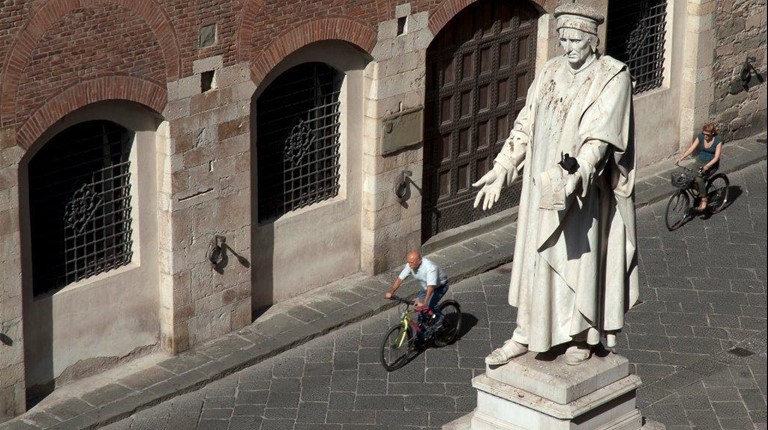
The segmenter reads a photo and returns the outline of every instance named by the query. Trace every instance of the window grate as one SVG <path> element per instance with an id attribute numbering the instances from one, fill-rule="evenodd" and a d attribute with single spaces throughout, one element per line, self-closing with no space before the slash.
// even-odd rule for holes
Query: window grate
<path id="1" fill-rule="evenodd" d="M 91 121 L 71 127 L 46 144 L 30 163 L 30 205 L 34 280 L 33 287 L 35 295 L 52 291 L 86 278 L 128 264 L 132 257 L 132 235 L 130 165 L 129 155 L 133 133 L 116 124 L 105 121 Z"/>
<path id="2" fill-rule="evenodd" d="M 337 196 L 339 191 L 340 167 L 340 89 L 343 75 L 325 64 L 319 63 L 306 63 L 288 70 L 274 81 L 259 98 L 257 104 L 257 136 L 259 221 L 267 221 L 303 207 Z"/>
<path id="3" fill-rule="evenodd" d="M 635 81 L 634 94 L 638 94 L 661 86 L 663 81 L 666 27 L 666 20 L 667 0 L 642 0 L 627 2 L 609 2 L 607 29 L 607 53 L 626 64 Z"/>

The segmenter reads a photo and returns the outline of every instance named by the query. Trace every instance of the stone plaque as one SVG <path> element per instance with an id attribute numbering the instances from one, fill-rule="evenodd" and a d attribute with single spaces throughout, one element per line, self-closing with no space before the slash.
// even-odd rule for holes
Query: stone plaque
<path id="1" fill-rule="evenodd" d="M 408 147 L 421 143 L 423 139 L 423 105 L 419 107 L 408 109 L 383 118 L 380 143 L 381 155 L 387 155 Z"/>

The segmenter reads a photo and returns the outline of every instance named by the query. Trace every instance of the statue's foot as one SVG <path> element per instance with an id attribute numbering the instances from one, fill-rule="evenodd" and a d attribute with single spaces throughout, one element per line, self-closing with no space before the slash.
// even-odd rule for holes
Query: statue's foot
<path id="1" fill-rule="evenodd" d="M 565 360 L 566 364 L 571 365 L 578 365 L 586 361 L 590 358 L 591 354 L 591 347 L 586 343 L 579 342 L 567 348 L 565 355 Z"/>
<path id="2" fill-rule="evenodd" d="M 485 363 L 489 365 L 502 365 L 508 363 L 511 359 L 526 353 L 528 350 L 527 346 L 511 339 L 506 341 L 503 346 L 491 352 L 485 359 Z"/>

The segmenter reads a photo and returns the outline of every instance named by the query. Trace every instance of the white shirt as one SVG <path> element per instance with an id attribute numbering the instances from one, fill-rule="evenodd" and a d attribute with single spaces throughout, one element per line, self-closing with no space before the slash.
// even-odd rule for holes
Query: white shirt
<path id="1" fill-rule="evenodd" d="M 399 276 L 400 280 L 405 280 L 410 274 L 421 283 L 422 289 L 426 290 L 428 285 L 432 285 L 438 287 L 445 285 L 447 282 L 447 276 L 444 271 L 431 261 L 422 257 L 420 265 L 416 271 L 412 270 L 410 266 L 407 263 Z"/>

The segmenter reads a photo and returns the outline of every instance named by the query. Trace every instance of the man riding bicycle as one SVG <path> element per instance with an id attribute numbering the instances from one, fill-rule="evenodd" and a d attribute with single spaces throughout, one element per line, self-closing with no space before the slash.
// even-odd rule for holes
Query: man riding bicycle
<path id="1" fill-rule="evenodd" d="M 429 259 L 423 257 L 418 250 L 409 251 L 406 257 L 407 262 L 399 275 L 394 281 L 392 286 L 385 294 L 386 298 L 391 298 L 407 277 L 412 276 L 420 282 L 422 289 L 415 301 L 416 310 L 424 313 L 429 316 L 434 315 L 435 322 L 432 326 L 438 328 L 443 316 L 436 310 L 439 302 L 448 290 L 448 285 L 446 273 Z"/>

